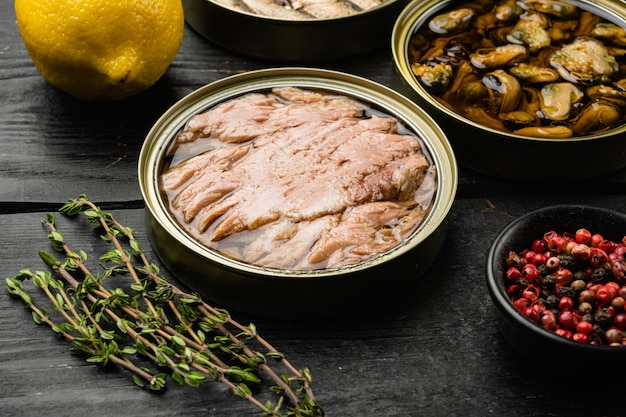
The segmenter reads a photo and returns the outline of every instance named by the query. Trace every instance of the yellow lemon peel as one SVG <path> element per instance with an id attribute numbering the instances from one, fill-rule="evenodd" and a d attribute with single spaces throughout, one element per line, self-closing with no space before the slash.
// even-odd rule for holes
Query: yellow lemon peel
<path id="1" fill-rule="evenodd" d="M 29 54 L 36 68 L 49 83 L 80 99 L 87 100 L 116 100 L 126 98 L 147 89 L 159 80 L 175 58 L 183 38 L 184 20 L 181 0 L 15 0 L 14 4 L 19 30 Z"/>

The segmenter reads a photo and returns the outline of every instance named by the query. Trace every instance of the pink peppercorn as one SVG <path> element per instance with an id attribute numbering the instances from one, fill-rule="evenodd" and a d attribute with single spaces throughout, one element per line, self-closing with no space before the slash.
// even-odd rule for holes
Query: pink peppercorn
<path id="1" fill-rule="evenodd" d="M 539 271 L 536 265 L 531 263 L 524 265 L 521 272 L 523 278 L 524 278 L 530 283 L 534 282 L 539 276 Z"/>
<path id="2" fill-rule="evenodd" d="M 574 302 L 571 298 L 567 296 L 563 296 L 559 301 L 559 305 L 558 306 L 559 310 L 563 311 L 566 310 L 572 310 L 574 307 Z"/>
<path id="3" fill-rule="evenodd" d="M 614 242 L 606 239 L 599 243 L 598 248 L 609 254 L 613 253 L 616 249 L 618 245 Z"/>
<path id="4" fill-rule="evenodd" d="M 614 317 L 614 322 L 616 327 L 621 330 L 626 330 L 626 314 L 622 313 L 618 314 Z"/>
<path id="5" fill-rule="evenodd" d="M 605 285 L 614 295 L 618 295 L 617 294 L 621 288 L 621 287 L 618 283 L 613 281 L 610 281 L 605 284 Z"/>
<path id="6" fill-rule="evenodd" d="M 570 331 L 562 328 L 557 328 L 555 331 L 556 334 L 563 337 L 570 339 L 572 339 L 573 335 L 573 332 Z"/>
<path id="7" fill-rule="evenodd" d="M 540 292 L 539 288 L 534 285 L 531 284 L 526 287 L 522 292 L 522 297 L 533 302 L 537 300 L 539 296 Z"/>
<path id="8" fill-rule="evenodd" d="M 533 259 L 533 264 L 536 265 L 541 265 L 545 264 L 547 259 L 544 253 L 536 253 Z"/>
<path id="9" fill-rule="evenodd" d="M 603 236 L 599 234 L 593 234 L 591 237 L 590 242 L 590 246 L 594 247 L 598 247 L 601 241 L 602 242 L 604 240 Z"/>
<path id="10" fill-rule="evenodd" d="M 516 309 L 522 312 L 528 307 L 531 305 L 531 301 L 529 299 L 525 298 L 520 298 L 513 301 L 512 302 Z"/>
<path id="11" fill-rule="evenodd" d="M 515 284 L 511 285 L 507 288 L 507 294 L 511 299 L 516 298 L 517 298 L 517 293 L 518 295 L 521 291 L 521 287 L 519 285 Z"/>
<path id="12" fill-rule="evenodd" d="M 561 285 L 567 285 L 571 283 L 573 278 L 573 274 L 572 273 L 569 269 L 563 268 L 559 268 L 555 271 L 554 275 L 556 279 L 556 282 Z"/>
<path id="13" fill-rule="evenodd" d="M 580 333 L 574 333 L 572 337 L 572 340 L 582 343 L 589 343 L 590 339 L 590 338 L 588 334 Z"/>
<path id="14" fill-rule="evenodd" d="M 612 272 L 616 279 L 619 279 L 624 280 L 626 277 L 626 261 L 622 259 L 617 259 L 611 262 L 611 266 Z"/>
<path id="15" fill-rule="evenodd" d="M 548 248 L 552 251 L 557 252 L 555 253 L 560 253 L 564 252 L 567 244 L 567 240 L 560 236 L 553 236 L 548 242 Z"/>
<path id="16" fill-rule="evenodd" d="M 576 259 L 581 260 L 585 260 L 589 258 L 590 254 L 590 250 L 589 246 L 586 245 L 581 243 L 578 243 L 573 246 L 571 253 Z"/>
<path id="17" fill-rule="evenodd" d="M 584 228 L 580 228 L 582 229 L 578 229 L 575 233 L 575 240 L 577 243 L 588 244 L 591 240 L 592 235 L 590 231 Z"/>
<path id="18" fill-rule="evenodd" d="M 559 258 L 555 256 L 550 256 L 546 261 L 546 266 L 550 269 L 556 269 L 560 264 L 560 260 Z"/>
<path id="19" fill-rule="evenodd" d="M 525 264 L 532 263 L 534 258 L 536 254 L 534 251 L 532 251 L 528 250 L 530 251 L 526 251 L 522 254 L 522 258 Z"/>
<path id="20" fill-rule="evenodd" d="M 512 251 L 510 251 L 506 260 L 507 266 L 514 267 L 520 267 L 524 264 L 521 258 L 516 252 Z"/>
<path id="21" fill-rule="evenodd" d="M 546 309 L 540 304 L 534 304 L 524 309 L 523 314 L 527 317 L 534 322 L 539 322 L 542 312 Z"/>
<path id="22" fill-rule="evenodd" d="M 593 246 L 590 250 L 589 262 L 592 267 L 596 268 L 600 267 L 604 265 L 608 262 L 608 255 L 602 250 Z"/>
<path id="23" fill-rule="evenodd" d="M 565 329 L 570 330 L 574 330 L 579 321 L 579 319 L 573 311 L 569 310 L 564 310 L 559 314 L 558 319 L 558 323 Z"/>
<path id="24" fill-rule="evenodd" d="M 607 305 L 611 302 L 615 295 L 615 293 L 610 289 L 612 288 L 605 286 L 607 285 L 603 285 L 596 291 L 595 298 L 600 304 L 601 305 Z"/>
<path id="25" fill-rule="evenodd" d="M 576 326 L 576 331 L 579 333 L 588 334 L 592 332 L 593 330 L 593 326 L 590 322 L 586 321 L 579 321 Z"/>
<path id="26" fill-rule="evenodd" d="M 510 267 L 509 267 L 506 273 L 506 277 L 510 280 L 516 280 L 522 277 L 522 274 L 518 267 L 512 266 Z"/>
<path id="27" fill-rule="evenodd" d="M 544 328 L 548 330 L 554 330 L 557 328 L 557 324 L 556 317 L 552 311 L 550 310 L 544 310 L 541 315 L 540 318 L 539 322 L 542 326 Z M 624 318 L 625 324 L 626 322 L 626 314 Z"/>
<path id="28" fill-rule="evenodd" d="M 532 251 L 536 252 L 537 253 L 542 253 L 546 252 L 548 248 L 547 245 L 546 241 L 542 239 L 538 239 L 533 242 L 532 247 Z"/>

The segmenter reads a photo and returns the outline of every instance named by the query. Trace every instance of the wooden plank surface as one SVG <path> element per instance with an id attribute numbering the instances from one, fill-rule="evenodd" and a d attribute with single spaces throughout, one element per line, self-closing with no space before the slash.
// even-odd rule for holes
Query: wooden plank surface
<path id="1" fill-rule="evenodd" d="M 523 359 L 501 336 L 494 319 L 484 277 L 485 256 L 494 237 L 511 220 L 531 210 L 551 204 L 585 203 L 626 211 L 626 172 L 578 184 L 530 184 L 510 183 L 472 173 L 462 168 L 458 196 L 451 213 L 449 232 L 441 255 L 413 291 L 354 315 L 324 321 L 302 322 L 270 320 L 233 314 L 242 322 L 253 321 L 264 335 L 296 365 L 309 367 L 313 373 L 315 394 L 329 416 L 616 416 L 623 415 L 623 374 L 600 378 L 598 369 L 579 369 L 556 358 Z M 47 212 L 56 210 L 65 200 L 84 193 L 133 227 L 151 255 L 137 178 L 137 160 L 145 134 L 160 115 L 176 101 L 200 86 L 232 74 L 281 65 L 242 57 L 212 46 L 187 27 L 182 49 L 164 78 L 148 92 L 118 104 L 78 102 L 48 85 L 36 72 L 20 39 L 10 0 L 0 0 L 0 193 L 0 226 L 3 237 L 0 271 L 5 278 L 25 267 L 43 268 L 36 250 L 48 248 L 46 233 L 39 219 Z M 101 369 L 68 352 L 69 345 L 44 327 L 35 325 L 21 303 L 9 297 L 2 287 L 0 294 L 0 415 L 16 417 L 63 416 L 254 416 L 258 411 L 212 382 L 198 389 L 173 385 L 161 396 L 135 387 L 126 371 Z M 392 69 L 390 53 L 386 49 L 340 62 L 322 63 L 321 67 L 351 72 L 391 86 Z M 92 253 L 100 248 L 92 231 L 70 221 L 61 220 L 66 230 L 82 249 Z"/>

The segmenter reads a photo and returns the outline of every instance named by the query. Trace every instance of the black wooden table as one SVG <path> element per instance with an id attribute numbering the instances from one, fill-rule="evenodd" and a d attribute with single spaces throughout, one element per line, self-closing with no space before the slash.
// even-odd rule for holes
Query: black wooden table
<path id="1" fill-rule="evenodd" d="M 484 259 L 494 237 L 511 220 L 531 210 L 557 203 L 583 203 L 626 211 L 626 172 L 575 184 L 508 182 L 479 175 L 461 167 L 458 193 L 451 214 L 449 231 L 442 253 L 414 291 L 390 304 L 382 302 L 359 314 L 316 322 L 291 322 L 233 315 L 241 322 L 254 321 L 261 333 L 298 366 L 308 366 L 313 373 L 315 394 L 329 416 L 607 416 L 624 414 L 625 375 L 600 376 L 599 369 L 577 369 L 575 363 L 563 363 L 557 358 L 524 359 L 502 338 L 492 315 L 492 306 L 484 281 Z M 40 221 L 46 213 L 56 211 L 62 203 L 83 193 L 133 227 L 139 240 L 146 242 L 145 215 L 137 181 L 137 159 L 145 136 L 152 124 L 173 103 L 200 86 L 239 72 L 282 65 L 243 57 L 215 47 L 187 27 L 182 48 L 167 73 L 153 88 L 131 99 L 116 103 L 88 103 L 77 101 L 47 84 L 36 71 L 23 45 L 16 27 L 12 1 L 1 0 L 0 30 L 0 224 L 3 241 L 0 268 L 3 278 L 13 276 L 22 268 L 44 269 L 36 250 L 49 248 L 46 233 Z M 3 280 L 0 292 L 0 416 L 254 416 L 259 412 L 215 382 L 196 389 L 173 384 L 160 396 L 134 386 L 126 370 L 106 370 L 68 352 L 69 344 L 43 326 L 36 326 L 22 303 L 6 294 Z M 321 62 L 315 66 L 351 72 L 390 86 L 393 64 L 387 47 L 370 54 L 337 62 Z M 68 220 L 62 224 L 84 250 L 94 249 L 93 232 Z M 545 161 L 550 171 L 566 170 L 579 161 Z"/>

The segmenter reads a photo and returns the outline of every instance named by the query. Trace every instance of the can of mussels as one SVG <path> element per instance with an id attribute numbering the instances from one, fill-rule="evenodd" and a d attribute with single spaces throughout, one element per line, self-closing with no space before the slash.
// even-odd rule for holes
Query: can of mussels
<path id="1" fill-rule="evenodd" d="M 608 174 L 626 168 L 626 3 L 622 1 L 600 0 L 537 1 L 531 0 L 513 2 L 505 0 L 484 1 L 415 0 L 404 9 L 395 23 L 391 43 L 394 59 L 394 87 L 424 108 L 442 127 L 454 147 L 460 165 L 497 177 L 526 181 L 576 181 Z"/>

